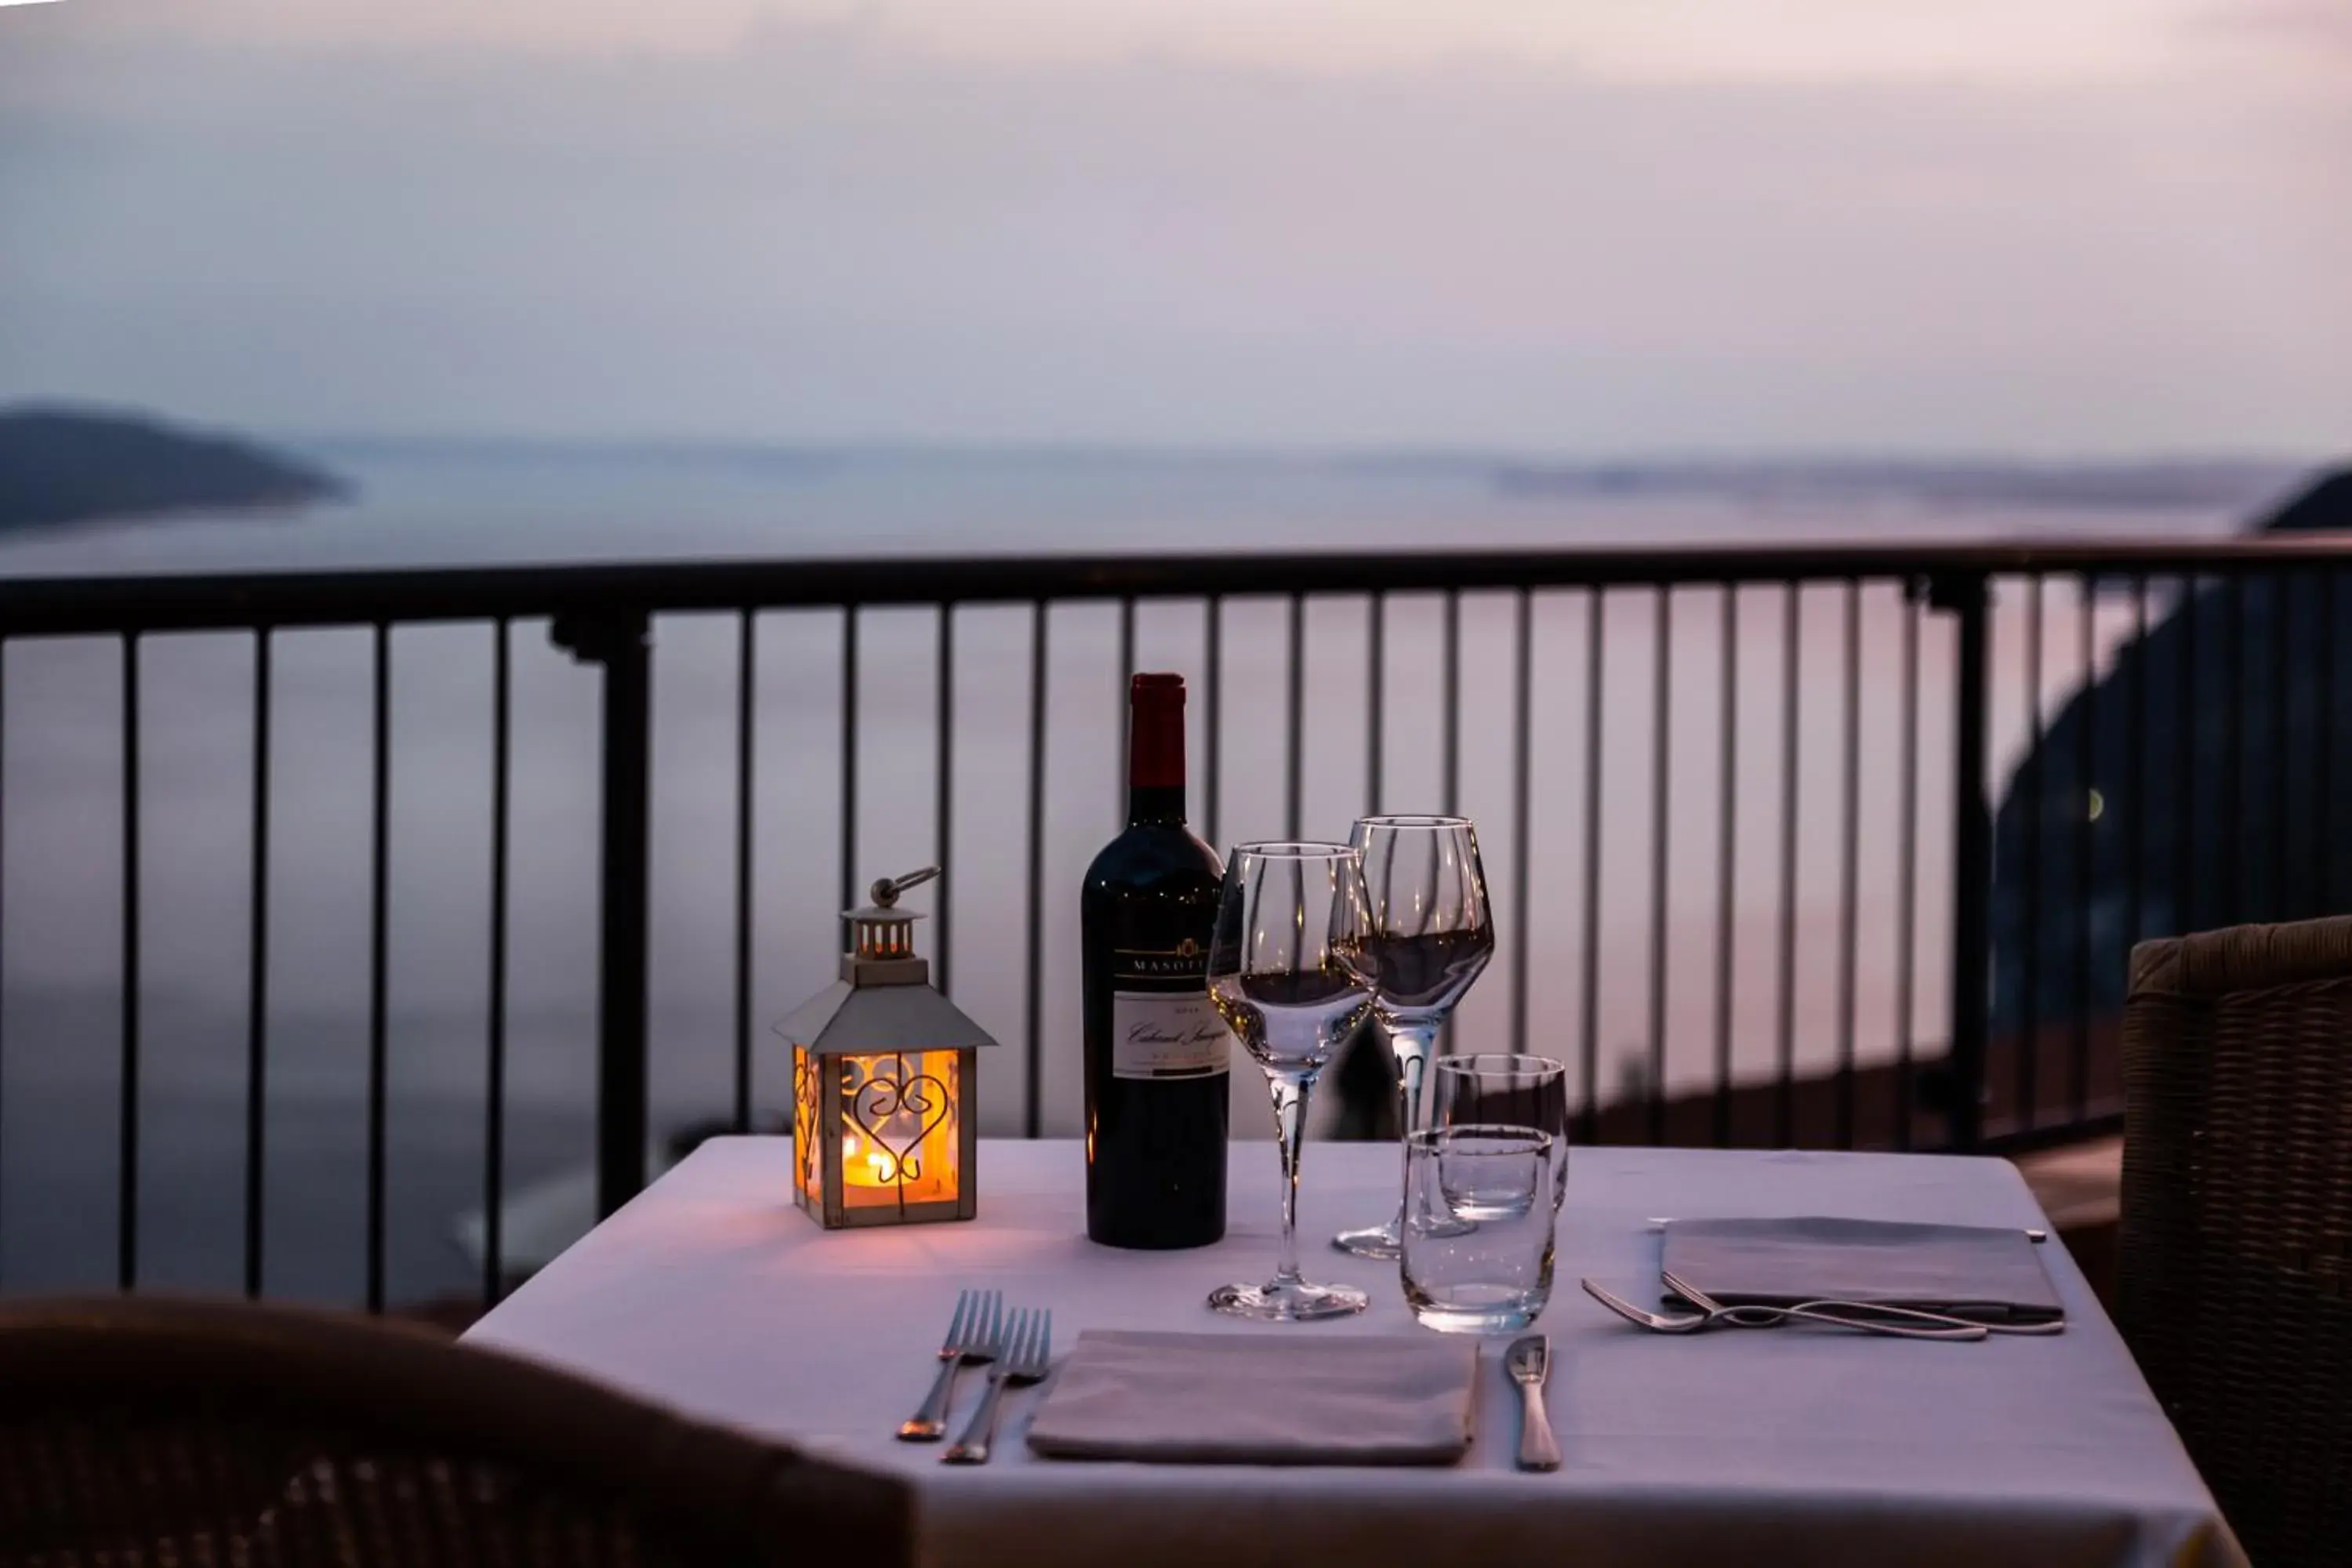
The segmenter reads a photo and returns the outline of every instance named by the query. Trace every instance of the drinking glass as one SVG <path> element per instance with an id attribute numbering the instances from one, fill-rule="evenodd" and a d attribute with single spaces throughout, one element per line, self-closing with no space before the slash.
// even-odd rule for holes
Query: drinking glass
<path id="1" fill-rule="evenodd" d="M 1569 1168 L 1569 1108 L 1565 1063 L 1535 1055 L 1475 1054 L 1441 1058 L 1435 1065 L 1431 1125 L 1440 1127 L 1469 1123 L 1517 1126 L 1542 1131 L 1552 1139 L 1553 1206 L 1557 1209 L 1564 1199 Z"/>
<path id="2" fill-rule="evenodd" d="M 1396 1058 L 1401 1130 L 1408 1133 L 1422 1126 L 1425 1080 L 1439 1033 L 1456 1003 L 1489 962 L 1496 942 L 1474 825 L 1467 818 L 1441 816 L 1365 816 L 1356 824 L 1349 841 L 1362 852 L 1367 904 L 1370 919 L 1364 946 L 1376 984 L 1376 1016 Z M 1339 1233 L 1332 1241 L 1339 1249 L 1366 1258 L 1392 1258 L 1398 1257 L 1400 1217 L 1391 1217 L 1383 1225 Z"/>
<path id="3" fill-rule="evenodd" d="M 1214 1007 L 1268 1078 L 1282 1163 L 1281 1249 L 1276 1273 L 1266 1283 L 1223 1285 L 1211 1293 L 1208 1303 L 1217 1310 L 1255 1319 L 1289 1321 L 1340 1316 L 1363 1310 L 1369 1299 L 1360 1289 L 1308 1283 L 1300 1274 L 1297 1256 L 1296 1216 L 1300 1151 L 1308 1097 L 1318 1075 L 1371 1011 L 1371 986 L 1361 958 L 1366 920 L 1360 851 L 1345 844 L 1277 841 L 1241 845 L 1231 854 L 1208 957 L 1207 987 Z"/>
<path id="4" fill-rule="evenodd" d="M 1445 1332 L 1510 1333 L 1524 1329 L 1544 1311 L 1551 1292 L 1555 1247 L 1554 1163 L 1559 1150 L 1549 1134 L 1529 1128 L 1475 1122 L 1416 1131 L 1406 1137 L 1406 1182 L 1400 1270 L 1407 1303 L 1422 1325 Z"/>

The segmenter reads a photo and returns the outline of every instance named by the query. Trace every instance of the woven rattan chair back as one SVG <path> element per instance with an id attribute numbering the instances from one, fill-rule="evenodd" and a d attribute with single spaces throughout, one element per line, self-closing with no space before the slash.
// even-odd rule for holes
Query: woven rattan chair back
<path id="1" fill-rule="evenodd" d="M 2133 954 L 2126 1016 L 2126 1133 L 2122 1184 L 2118 1319 L 2136 1356 L 2257 1568 L 2352 1564 L 2352 917 L 2245 928 L 2141 943 Z"/>
<path id="2" fill-rule="evenodd" d="M 898 1568 L 912 1559 L 911 1495 L 903 1484 L 680 1416 L 543 1366 L 367 1320 L 270 1306 L 146 1298 L 16 1303 L 0 1310 L 0 1568 L 556 1568 L 846 1562 Z"/>

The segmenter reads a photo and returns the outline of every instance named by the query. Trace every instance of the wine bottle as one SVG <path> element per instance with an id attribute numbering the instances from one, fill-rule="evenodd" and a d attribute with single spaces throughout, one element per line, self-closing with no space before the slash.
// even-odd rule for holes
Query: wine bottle
<path id="1" fill-rule="evenodd" d="M 1130 687 L 1129 826 L 1097 856 L 1085 877 L 1082 907 L 1087 1233 L 1095 1242 L 1133 1248 L 1175 1248 L 1213 1244 L 1224 1235 L 1231 1035 L 1205 992 L 1206 958 L 1222 887 L 1222 867 L 1213 851 L 1185 826 L 1184 684 L 1181 675 L 1139 673 Z"/>

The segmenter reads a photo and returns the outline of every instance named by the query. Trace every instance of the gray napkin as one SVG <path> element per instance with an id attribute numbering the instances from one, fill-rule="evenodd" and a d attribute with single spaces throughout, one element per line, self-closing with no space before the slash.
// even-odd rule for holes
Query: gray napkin
<path id="1" fill-rule="evenodd" d="M 2042 1266 L 2037 1247 L 2021 1229 L 1822 1218 L 1675 1220 L 1665 1225 L 1662 1267 L 1722 1303 L 1790 1304 L 1811 1298 L 1858 1300 L 1948 1311 L 1991 1320 L 2046 1321 L 2063 1316 L 2063 1305 Z"/>
<path id="2" fill-rule="evenodd" d="M 1361 1465 L 1447 1464 L 1460 1459 L 1470 1444 L 1478 1355 L 1475 1342 L 1427 1337 L 1319 1337 L 1295 1330 L 1284 1334 L 1247 1335 L 1089 1331 L 1081 1332 L 1032 1422 L 1027 1439 L 1032 1450 L 1050 1458 L 1210 1463 Z"/>

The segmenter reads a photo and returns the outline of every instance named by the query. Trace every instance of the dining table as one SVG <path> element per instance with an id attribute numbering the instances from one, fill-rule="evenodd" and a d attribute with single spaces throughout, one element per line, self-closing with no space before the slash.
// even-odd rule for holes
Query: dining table
<path id="1" fill-rule="evenodd" d="M 1022 1440 L 1047 1385 L 1008 1393 L 995 1456 L 985 1466 L 942 1465 L 941 1445 L 899 1442 L 895 1430 L 931 1386 L 940 1339 L 962 1289 L 1000 1289 L 1006 1305 L 1051 1310 L 1057 1356 L 1086 1329 L 1297 1337 L 1419 1334 L 1392 1264 L 1343 1255 L 1322 1239 L 1394 1210 L 1402 1177 L 1394 1144 L 1317 1142 L 1305 1149 L 1299 1210 L 1308 1276 L 1366 1289 L 1370 1309 L 1343 1320 L 1273 1326 L 1223 1318 L 1204 1305 L 1213 1286 L 1269 1274 L 1276 1247 L 1278 1171 L 1270 1142 L 1232 1143 L 1226 1237 L 1207 1248 L 1153 1252 L 1101 1247 L 1085 1237 L 1084 1146 L 1077 1140 L 981 1140 L 975 1220 L 825 1231 L 794 1205 L 787 1138 L 711 1138 L 479 1320 L 467 1342 L 538 1359 L 684 1412 L 910 1479 L 917 1490 L 919 1560 L 933 1568 L 1150 1568 L 1243 1563 L 1411 1568 L 1698 1564 L 2011 1568 L 2243 1568 L 2234 1539 L 2110 1318 L 2057 1238 L 2036 1249 L 2067 1314 L 2063 1333 L 1944 1343 L 1813 1326 L 1654 1334 L 1610 1313 L 1576 1287 L 1583 1276 L 1650 1305 L 1659 1300 L 1660 1218 L 1826 1216 L 2047 1230 L 2048 1223 L 2015 1167 L 1997 1158 L 1885 1153 L 1597 1147 L 1574 1149 L 1558 1232 L 1555 1289 L 1535 1326 L 1553 1345 L 1547 1402 L 1563 1463 L 1548 1473 L 1517 1469 L 1519 1407 L 1497 1337 L 1482 1343 L 1468 1457 L 1444 1467 L 1255 1466 L 1046 1459 Z M 982 1395 L 977 1368 L 960 1383 L 954 1424 Z"/>

